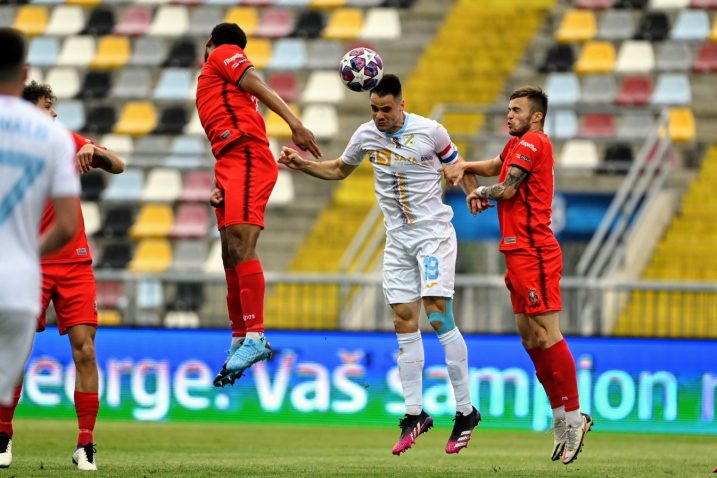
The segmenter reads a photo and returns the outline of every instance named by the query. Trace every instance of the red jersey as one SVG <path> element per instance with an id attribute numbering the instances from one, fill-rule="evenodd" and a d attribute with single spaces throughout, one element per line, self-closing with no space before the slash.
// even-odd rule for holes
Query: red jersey
<path id="1" fill-rule="evenodd" d="M 74 263 L 81 262 L 91 262 L 92 260 L 86 236 L 82 214 L 80 201 L 78 198 L 77 205 L 79 213 L 79 219 L 78 228 L 74 236 L 64 247 L 57 251 L 42 258 L 41 264 Z M 48 201 L 41 219 L 40 231 L 43 232 L 49 228 L 54 222 L 55 216 L 51 201 Z M 87 139 L 73 132 L 72 133 L 76 148 L 76 152 L 86 144 L 93 144 L 93 140 Z"/>
<path id="2" fill-rule="evenodd" d="M 199 119 L 212 146 L 213 154 L 217 157 L 226 148 L 240 139 L 253 138 L 269 145 L 264 121 L 258 109 L 258 103 L 255 97 L 238 86 L 243 77 L 254 67 L 241 48 L 235 45 L 221 45 L 214 49 L 205 63 L 199 75 L 196 96 L 196 102 Z"/>
<path id="3" fill-rule="evenodd" d="M 550 227 L 554 189 L 554 162 L 552 145 L 547 135 L 542 132 L 529 132 L 520 137 L 513 137 L 506 144 L 500 156 L 503 162 L 499 178 L 500 183 L 504 181 L 511 166 L 519 167 L 529 173 L 519 186 L 517 192 L 511 199 L 498 201 L 498 214 L 502 237 L 500 247 L 501 251 L 538 247 L 558 243 Z"/>

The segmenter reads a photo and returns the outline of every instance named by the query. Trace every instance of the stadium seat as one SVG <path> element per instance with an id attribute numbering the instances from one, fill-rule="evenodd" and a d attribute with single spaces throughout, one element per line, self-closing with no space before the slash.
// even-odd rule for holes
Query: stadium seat
<path id="1" fill-rule="evenodd" d="M 77 69 L 65 67 L 57 67 L 49 70 L 45 79 L 45 80 L 52 88 L 53 92 L 57 98 L 62 99 L 71 98 L 75 97 L 80 90 L 80 82 Z"/>
<path id="2" fill-rule="evenodd" d="M 637 140 L 644 140 L 652 132 L 654 125 L 654 115 L 648 111 L 628 111 L 622 113 L 618 120 L 617 136 L 622 139 Z"/>
<path id="3" fill-rule="evenodd" d="M 130 243 L 126 242 L 121 242 L 117 243 L 108 244 L 103 248 L 101 258 L 96 263 L 95 267 L 98 269 L 103 269 L 124 270 L 129 262 L 132 254 L 132 247 Z"/>
<path id="4" fill-rule="evenodd" d="M 268 85 L 279 94 L 285 102 L 289 103 L 297 101 L 299 97 L 300 91 L 298 80 L 295 74 L 291 73 L 275 73 L 268 77 Z"/>
<path id="5" fill-rule="evenodd" d="M 160 238 L 167 237 L 173 225 L 174 219 L 172 208 L 170 205 L 162 204 L 146 204 L 141 207 L 136 221 L 130 229 L 129 234 L 133 239 L 150 238 Z"/>
<path id="6" fill-rule="evenodd" d="M 112 97 L 123 99 L 134 99 L 145 98 L 149 95 L 151 79 L 150 72 L 147 68 L 136 68 L 130 67 L 121 70 L 112 90 Z"/>
<path id="7" fill-rule="evenodd" d="M 266 68 L 272 56 L 272 43 L 270 40 L 262 38 L 255 38 L 247 43 L 246 54 L 249 59 L 255 67 L 257 69 L 262 70 Z"/>
<path id="8" fill-rule="evenodd" d="M 89 71 L 84 78 L 82 85 L 78 93 L 79 97 L 86 100 L 97 99 L 101 99 L 107 97 L 111 86 L 110 81 L 111 76 L 109 72 L 103 71 Z"/>
<path id="9" fill-rule="evenodd" d="M 283 8 L 266 8 L 262 10 L 260 22 L 254 33 L 256 37 L 277 38 L 281 38 L 289 36 L 294 30 L 296 25 L 296 21 L 292 10 Z"/>
<path id="10" fill-rule="evenodd" d="M 189 19 L 188 12 L 186 7 L 182 5 L 162 5 L 156 12 L 148 33 L 154 36 L 161 36 L 176 37 L 184 34 L 188 31 Z"/>
<path id="11" fill-rule="evenodd" d="M 329 9 L 334 9 L 345 6 L 346 0 L 309 0 L 309 8 L 322 9 L 320 8 Z"/>
<path id="12" fill-rule="evenodd" d="M 185 134 L 198 135 L 204 135 L 205 133 L 200 121 L 196 108 L 192 108 L 190 112 L 191 117 L 189 122 L 184 132 Z"/>
<path id="13" fill-rule="evenodd" d="M 595 37 L 597 29 L 597 24 L 594 12 L 586 9 L 568 9 L 565 13 L 558 29 L 555 34 L 556 40 L 563 43 L 581 42 L 589 40 Z"/>
<path id="14" fill-rule="evenodd" d="M 578 132 L 578 121 L 575 112 L 571 110 L 558 110 L 547 116 L 545 125 L 546 133 L 558 139 L 566 139 L 575 137 Z"/>
<path id="15" fill-rule="evenodd" d="M 30 66 L 30 68 L 28 74 L 28 81 L 35 81 L 38 83 L 43 83 L 44 79 L 44 76 L 42 71 L 43 70 L 36 66 Z"/>
<path id="16" fill-rule="evenodd" d="M 647 11 L 641 19 L 635 35 L 635 39 L 650 41 L 662 41 L 668 38 L 670 27 L 669 19 L 667 15 L 664 11 Z"/>
<path id="17" fill-rule="evenodd" d="M 275 4 L 279 6 L 304 7 L 309 5 L 309 0 L 275 0 Z"/>
<path id="18" fill-rule="evenodd" d="M 615 99 L 615 102 L 620 105 L 633 105 L 638 106 L 647 105 L 650 101 L 653 89 L 650 77 L 644 76 L 629 76 L 624 79 L 620 91 Z"/>
<path id="19" fill-rule="evenodd" d="M 181 192 L 182 186 L 181 174 L 176 170 L 160 168 L 154 168 L 148 173 L 141 195 L 142 202 L 174 202 L 179 196 Z"/>
<path id="20" fill-rule="evenodd" d="M 655 64 L 653 48 L 651 43 L 647 41 L 626 41 L 621 44 L 618 55 L 615 70 L 618 73 L 650 73 L 654 68 Z"/>
<path id="21" fill-rule="evenodd" d="M 581 95 L 579 82 L 577 76 L 572 73 L 553 73 L 548 75 L 545 86 L 545 90 L 549 97 L 551 105 L 561 106 L 566 105 L 572 105 L 576 103 Z"/>
<path id="22" fill-rule="evenodd" d="M 163 323 L 166 328 L 179 328 L 183 329 L 196 328 L 200 327 L 200 322 L 199 315 L 193 311 L 186 311 L 179 310 L 175 311 L 170 311 L 166 313 Z"/>
<path id="23" fill-rule="evenodd" d="M 98 280 L 96 283 L 96 295 L 97 307 L 100 309 L 113 309 L 126 307 L 127 300 L 124 293 L 124 283 L 121 281 L 108 281 Z"/>
<path id="24" fill-rule="evenodd" d="M 589 138 L 604 137 L 606 138 L 613 137 L 615 133 L 615 123 L 614 118 L 611 114 L 603 113 L 590 113 L 583 116 L 579 132 L 579 136 Z"/>
<path id="25" fill-rule="evenodd" d="M 308 10 L 304 10 L 300 15 L 293 33 L 293 36 L 304 38 L 318 38 L 323 30 L 325 23 L 324 17 L 320 11 Z"/>
<path id="26" fill-rule="evenodd" d="M 337 104 L 343 102 L 347 89 L 341 82 L 339 75 L 334 71 L 315 71 L 312 72 L 302 93 L 301 98 L 303 103 L 328 103 Z"/>
<path id="27" fill-rule="evenodd" d="M 615 67 L 615 58 L 616 58 L 614 46 L 610 42 L 602 41 L 592 41 L 585 44 L 578 60 L 575 65 L 575 71 L 581 74 L 594 73 L 611 73 Z"/>
<path id="28" fill-rule="evenodd" d="M 162 136 L 149 135 L 151 136 L 144 136 L 137 139 L 134 146 L 135 148 L 134 152 L 135 156 L 146 162 L 155 162 L 169 151 L 169 146 L 167 138 Z"/>
<path id="29" fill-rule="evenodd" d="M 286 169 L 280 169 L 278 175 L 276 184 L 270 196 L 268 203 L 268 207 L 283 207 L 294 203 L 295 199 L 295 192 L 293 180 L 293 173 Z"/>
<path id="30" fill-rule="evenodd" d="M 582 94 L 580 100 L 585 103 L 592 104 L 609 104 L 613 102 L 615 98 L 617 89 L 614 75 L 588 75 L 584 77 L 582 85 Z"/>
<path id="31" fill-rule="evenodd" d="M 145 35 L 149 30 L 152 19 L 152 10 L 148 7 L 144 5 L 129 5 L 123 12 L 119 23 L 114 28 L 114 33 L 120 35 L 134 36 Z"/>
<path id="32" fill-rule="evenodd" d="M 649 1 L 647 0 L 616 0 L 612 8 L 636 9 L 644 9 Z"/>
<path id="33" fill-rule="evenodd" d="M 575 6 L 578 8 L 584 8 L 597 10 L 598 9 L 608 9 L 613 6 L 615 0 L 575 0 Z"/>
<path id="34" fill-rule="evenodd" d="M 151 238 L 153 239 L 143 239 L 138 245 L 131 262 L 128 264 L 127 269 L 132 272 L 159 273 L 165 272 L 171 266 L 172 260 L 172 252 L 170 242 L 166 239 Z"/>
<path id="35" fill-rule="evenodd" d="M 633 16 L 630 11 L 625 10 L 607 9 L 601 16 L 599 28 L 597 34 L 597 38 L 605 40 L 625 40 L 631 38 L 635 32 L 635 26 Z"/>
<path id="36" fill-rule="evenodd" d="M 61 5 L 54 8 L 50 17 L 45 33 L 47 35 L 61 36 L 76 35 L 81 31 L 85 23 L 84 13 L 82 8 L 78 6 L 73 6 Z"/>
<path id="37" fill-rule="evenodd" d="M 118 36 L 108 35 L 101 38 L 98 45 L 96 53 L 90 64 L 90 68 L 95 69 L 116 69 L 121 68 L 126 65 L 130 57 L 130 43 L 128 38 L 124 36 Z"/>
<path id="38" fill-rule="evenodd" d="M 187 112 L 184 106 L 178 105 L 166 107 L 162 112 L 158 124 L 154 131 L 155 134 L 163 134 L 176 135 L 182 133 L 188 121 Z"/>
<path id="39" fill-rule="evenodd" d="M 175 272 L 188 272 L 197 273 L 201 272 L 203 264 L 205 263 L 208 252 L 207 242 L 203 240 L 176 240 L 174 243 L 174 261 L 171 268 Z"/>
<path id="40" fill-rule="evenodd" d="M 81 101 L 66 99 L 64 100 L 59 100 L 54 107 L 58 115 L 58 120 L 66 127 L 72 131 L 82 131 L 88 123 L 85 118 L 84 106 Z"/>
<path id="41" fill-rule="evenodd" d="M 110 8 L 100 6 L 92 10 L 83 30 L 82 33 L 86 35 L 99 36 L 108 35 L 112 33 L 116 22 L 115 23 L 114 11 Z"/>
<path id="42" fill-rule="evenodd" d="M 119 175 L 114 176 L 108 187 L 103 191 L 102 198 L 103 201 L 130 202 L 138 201 L 140 199 L 144 181 L 144 177 L 141 170 L 134 169 L 126 169 L 124 173 Z"/>
<path id="43" fill-rule="evenodd" d="M 209 5 L 202 5 L 191 10 L 189 21 L 188 35 L 194 37 L 205 37 L 215 26 L 223 21 L 223 13 L 220 7 Z"/>
<path id="44" fill-rule="evenodd" d="M 224 22 L 229 23 L 235 23 L 241 26 L 242 30 L 246 33 L 247 37 L 252 37 L 259 24 L 259 17 L 257 8 L 245 6 L 233 6 L 227 10 L 224 18 Z M 252 42 L 248 42 L 249 45 Z"/>
<path id="45" fill-rule="evenodd" d="M 99 105 L 90 108 L 87 115 L 87 119 L 84 130 L 91 134 L 102 134 L 109 133 L 116 121 L 116 112 L 113 106 L 109 105 Z"/>
<path id="46" fill-rule="evenodd" d="M 105 174 L 98 172 L 92 171 L 80 176 L 81 186 L 81 198 L 85 201 L 97 201 L 105 186 Z"/>
<path id="47" fill-rule="evenodd" d="M 596 145 L 593 141 L 581 139 L 573 139 L 566 142 L 563 146 L 559 157 L 558 166 L 563 170 L 574 170 L 586 172 L 592 171 L 599 165 L 599 159 Z"/>
<path id="48" fill-rule="evenodd" d="M 28 54 L 28 64 L 38 67 L 47 67 L 56 65 L 59 54 L 59 42 L 56 38 L 48 37 L 39 37 L 31 39 Z"/>
<path id="49" fill-rule="evenodd" d="M 0 5 L 0 27 L 12 27 L 16 14 L 16 8 L 13 6 L 6 5 L 2 4 L 4 5 Z"/>
<path id="50" fill-rule="evenodd" d="M 168 48 L 164 39 L 146 36 L 141 36 L 134 41 L 132 52 L 133 53 L 128 64 L 135 66 L 145 66 L 154 67 L 157 65 L 162 64 L 167 56 Z"/>
<path id="51" fill-rule="evenodd" d="M 676 21 L 670 33 L 670 37 L 675 40 L 698 41 L 703 41 L 709 36 L 710 28 L 710 21 L 707 12 L 703 10 L 694 10 L 686 9 L 680 11 Z"/>
<path id="52" fill-rule="evenodd" d="M 384 2 L 384 0 L 349 0 L 345 3 L 347 7 L 358 7 L 362 8 L 377 7 L 381 6 Z"/>
<path id="53" fill-rule="evenodd" d="M 47 7 L 40 5 L 23 5 L 18 8 L 12 27 L 21 31 L 26 35 L 31 37 L 41 35 L 44 33 L 48 23 L 48 12 Z"/>
<path id="54" fill-rule="evenodd" d="M 126 237 L 130 228 L 134 222 L 134 213 L 132 208 L 128 206 L 119 206 L 117 207 L 109 208 L 106 212 L 100 228 L 97 232 L 104 237 Z"/>
<path id="55" fill-rule="evenodd" d="M 126 158 L 128 158 L 132 153 L 134 149 L 133 143 L 131 137 L 126 135 L 105 134 L 100 140 L 99 144 L 108 149 Z"/>
<path id="56" fill-rule="evenodd" d="M 659 71 L 687 71 L 692 67 L 693 61 L 693 54 L 687 43 L 674 41 L 665 41 L 659 46 L 659 50 L 656 61 L 656 69 Z"/>
<path id="57" fill-rule="evenodd" d="M 319 140 L 329 140 L 335 137 L 339 131 L 338 116 L 335 107 L 331 105 L 310 104 L 303 109 L 301 118 L 304 125 L 314 133 L 315 137 Z"/>
<path id="58" fill-rule="evenodd" d="M 218 239 L 211 244 L 210 251 L 204 264 L 202 268 L 204 273 L 215 274 L 223 274 L 224 272 L 222 257 L 221 250 L 222 252 L 221 243 Z"/>
<path id="59" fill-rule="evenodd" d="M 691 103 L 692 98 L 690 85 L 688 77 L 683 74 L 663 73 L 658 78 L 651 100 L 651 104 L 659 106 L 670 105 L 687 105 Z"/>
<path id="60" fill-rule="evenodd" d="M 193 72 L 188 69 L 182 68 L 166 68 L 161 71 L 160 77 L 152 96 L 156 100 L 184 100 L 187 96 L 187 92 L 191 87 L 193 80 Z"/>
<path id="61" fill-rule="evenodd" d="M 713 42 L 717 42 L 717 17 L 713 22 L 711 30 L 709 36 L 709 41 Z"/>
<path id="62" fill-rule="evenodd" d="M 64 41 L 57 62 L 58 65 L 63 66 L 86 67 L 90 62 L 94 56 L 95 52 L 95 39 L 89 36 L 80 35 L 67 37 Z"/>
<path id="63" fill-rule="evenodd" d="M 358 38 L 363 28 L 364 20 L 362 10 L 353 8 L 337 8 L 331 12 L 326 27 L 322 33 L 323 38 L 348 41 Z"/>
<path id="64" fill-rule="evenodd" d="M 682 9 L 687 8 L 691 0 L 650 0 L 649 7 L 651 9 Z"/>
<path id="65" fill-rule="evenodd" d="M 266 130 L 267 135 L 280 138 L 287 138 L 291 137 L 291 131 L 289 127 L 283 119 L 271 110 L 270 110 L 265 114 Z M 295 115 L 300 116 L 299 110 L 295 105 L 289 104 L 289 106 Z"/>
<path id="66" fill-rule="evenodd" d="M 164 58 L 163 65 L 169 67 L 179 67 L 186 68 L 195 66 L 198 58 L 197 53 L 196 43 L 191 39 L 182 37 L 178 39 L 173 43 L 168 55 Z"/>
<path id="67" fill-rule="evenodd" d="M 339 60 L 345 53 L 342 42 L 317 39 L 309 42 L 308 46 L 307 63 L 307 68 L 309 71 L 333 69 L 338 67 Z"/>
<path id="68" fill-rule="evenodd" d="M 189 203 L 180 205 L 173 228 L 170 232 L 170 236 L 173 238 L 197 239 L 205 237 L 209 232 L 209 209 L 206 203 Z"/>
<path id="69" fill-rule="evenodd" d="M 154 130 L 157 124 L 157 113 L 154 104 L 148 101 L 129 101 L 124 107 L 116 124 L 113 129 L 115 133 L 132 135 L 134 136 L 145 135 Z"/>
<path id="70" fill-rule="evenodd" d="M 271 70 L 297 70 L 305 67 L 306 63 L 306 46 L 304 40 L 300 39 L 279 39 L 274 42 L 273 54 L 266 67 Z"/>
<path id="71" fill-rule="evenodd" d="M 631 167 L 633 160 L 633 154 L 632 149 L 629 143 L 615 143 L 607 146 L 604 153 L 603 159 L 598 168 L 598 173 L 609 174 L 619 174 L 626 173 Z"/>
<path id="72" fill-rule="evenodd" d="M 70 5 L 77 5 L 83 7 L 93 7 L 98 6 L 101 2 L 102 4 L 102 0 L 67 0 L 66 3 Z"/>
<path id="73" fill-rule="evenodd" d="M 98 320 L 98 324 L 103 327 L 111 327 L 120 326 L 122 323 L 122 317 L 121 313 L 117 310 L 111 309 L 98 309 L 97 314 Z"/>
<path id="74" fill-rule="evenodd" d="M 204 203 L 208 201 L 213 181 L 212 174 L 208 171 L 191 171 L 186 174 L 183 189 L 178 200 L 183 201 L 194 201 Z"/>
<path id="75" fill-rule="evenodd" d="M 161 281 L 155 278 L 144 278 L 137 281 L 136 296 L 136 305 L 141 314 L 149 309 L 155 309 L 161 307 L 164 303 L 164 293 Z M 139 249 L 135 256 L 140 253 Z"/>
<path id="76" fill-rule="evenodd" d="M 170 310 L 179 311 L 196 311 L 200 309 L 205 301 L 203 282 L 177 282 L 174 298 L 169 300 L 167 308 Z"/>
<path id="77" fill-rule="evenodd" d="M 392 8 L 371 8 L 367 13 L 365 18 L 364 25 L 359 37 L 363 39 L 380 40 L 393 40 L 401 37 L 401 27 L 399 15 L 397 10 Z"/>
<path id="78" fill-rule="evenodd" d="M 705 43 L 700 48 L 692 68 L 694 72 L 701 73 L 712 73 L 717 72 L 717 43 Z"/>
<path id="79" fill-rule="evenodd" d="M 692 112 L 689 108 L 671 108 L 669 114 L 669 121 L 668 125 L 672 141 L 678 143 L 682 143 L 694 141 L 696 137 L 696 123 L 695 118 Z"/>
<path id="80" fill-rule="evenodd" d="M 692 8 L 705 9 L 716 9 L 717 7 L 717 0 L 692 0 L 691 5 Z"/>
<path id="81" fill-rule="evenodd" d="M 85 232 L 88 237 L 92 236 L 99 231 L 101 223 L 99 208 L 97 202 L 83 201 L 81 203 L 82 215 L 84 224 Z"/>
<path id="82" fill-rule="evenodd" d="M 211 158 L 212 154 L 209 146 L 209 142 L 204 137 L 192 136 L 175 136 L 172 141 L 171 150 L 172 154 L 184 155 L 207 156 Z"/>

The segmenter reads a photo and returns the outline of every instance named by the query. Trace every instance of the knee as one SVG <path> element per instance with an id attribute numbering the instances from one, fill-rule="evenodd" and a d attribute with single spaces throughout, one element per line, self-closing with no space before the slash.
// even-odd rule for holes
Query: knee
<path id="1" fill-rule="evenodd" d="M 76 368 L 83 368 L 93 366 L 96 362 L 96 357 L 94 344 L 91 340 L 87 340 L 78 346 L 73 348 L 73 357 L 75 362 Z"/>
<path id="2" fill-rule="evenodd" d="M 542 328 L 538 327 L 534 332 L 535 346 L 539 346 L 540 348 L 544 349 L 548 348 L 551 344 L 550 338 L 546 330 Z"/>

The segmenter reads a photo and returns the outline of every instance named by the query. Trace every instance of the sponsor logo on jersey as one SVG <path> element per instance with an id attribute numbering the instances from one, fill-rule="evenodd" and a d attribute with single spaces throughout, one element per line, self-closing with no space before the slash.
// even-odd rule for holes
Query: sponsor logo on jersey
<path id="1" fill-rule="evenodd" d="M 227 65 L 238 59 L 244 58 L 244 55 L 240 53 L 235 53 L 235 54 L 228 58 L 224 60 L 224 64 Z"/>
<path id="2" fill-rule="evenodd" d="M 526 147 L 534 152 L 537 152 L 537 148 L 533 144 L 528 142 L 524 140 L 519 141 L 519 145 Z"/>
<path id="3" fill-rule="evenodd" d="M 519 159 L 520 159 L 528 163 L 531 163 L 531 159 L 524 155 L 522 155 L 518 153 L 516 153 L 516 158 Z"/>

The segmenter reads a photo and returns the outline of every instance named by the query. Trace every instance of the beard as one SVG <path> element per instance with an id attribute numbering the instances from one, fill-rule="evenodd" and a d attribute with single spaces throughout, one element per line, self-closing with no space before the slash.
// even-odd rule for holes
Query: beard
<path id="1" fill-rule="evenodd" d="M 208 59 L 209 54 L 208 49 L 205 48 L 204 59 L 205 63 Z"/>

